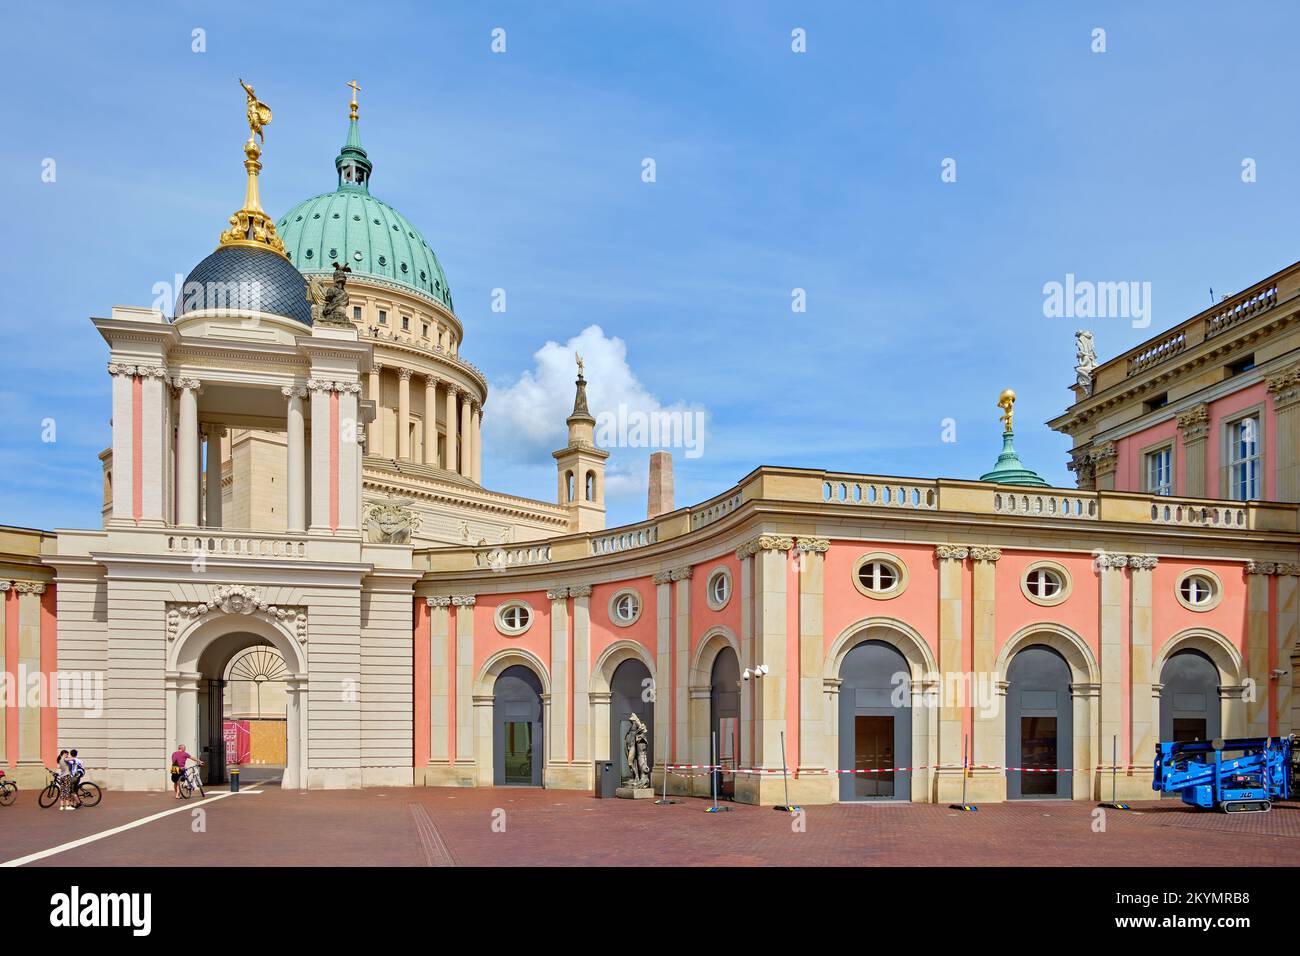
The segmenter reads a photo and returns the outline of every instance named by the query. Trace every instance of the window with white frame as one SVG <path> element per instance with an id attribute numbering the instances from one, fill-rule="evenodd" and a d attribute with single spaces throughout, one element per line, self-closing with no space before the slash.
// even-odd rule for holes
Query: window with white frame
<path id="1" fill-rule="evenodd" d="M 1166 447 L 1150 452 L 1145 456 L 1146 464 L 1146 489 L 1148 493 L 1159 495 L 1173 495 L 1172 458 L 1172 445 Z"/>
<path id="2" fill-rule="evenodd" d="M 891 591 L 898 585 L 899 573 L 897 568 L 889 562 L 881 560 L 872 560 L 862 564 L 858 571 L 858 579 L 862 586 L 869 591 L 883 593 Z"/>
<path id="3" fill-rule="evenodd" d="M 505 634 L 512 635 L 521 634 L 527 630 L 531 623 L 532 615 L 531 608 L 523 602 L 511 602 L 501 606 L 496 613 L 496 622 L 498 630 Z"/>
<path id="4" fill-rule="evenodd" d="M 1042 599 L 1055 598 L 1061 591 L 1063 587 L 1063 582 L 1059 574 L 1047 568 L 1039 567 L 1029 571 L 1026 578 L 1026 587 L 1033 596 Z"/>
<path id="5" fill-rule="evenodd" d="M 1229 481 L 1228 496 L 1237 500 L 1254 500 L 1259 498 L 1261 490 L 1260 483 L 1261 474 L 1260 459 L 1260 434 L 1259 417 L 1251 415 L 1237 420 L 1229 425 L 1228 469 Z"/>
<path id="6" fill-rule="evenodd" d="M 731 595 L 732 585 L 730 573 L 724 568 L 719 568 L 710 575 L 707 584 L 707 599 L 710 607 L 714 610 L 719 610 L 726 606 Z"/>
<path id="7" fill-rule="evenodd" d="M 1203 608 L 1213 600 L 1215 595 L 1214 583 L 1207 576 L 1196 574 L 1189 574 L 1182 579 L 1179 584 L 1179 592 L 1184 604 L 1196 608 Z"/>
<path id="8" fill-rule="evenodd" d="M 642 606 L 639 594 L 631 589 L 616 594 L 611 603 L 611 616 L 616 624 L 626 626 L 636 622 L 640 615 Z"/>

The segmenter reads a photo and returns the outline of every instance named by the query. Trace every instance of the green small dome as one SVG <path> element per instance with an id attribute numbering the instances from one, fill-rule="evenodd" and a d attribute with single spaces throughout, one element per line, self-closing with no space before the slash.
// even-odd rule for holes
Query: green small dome
<path id="1" fill-rule="evenodd" d="M 297 205 L 275 223 L 291 262 L 303 273 L 332 273 L 334 261 L 346 263 L 355 275 L 368 275 L 406 286 L 434 299 L 454 313 L 452 296 L 441 264 L 423 236 L 404 216 L 382 201 L 370 195 L 368 185 L 372 165 L 360 143 L 356 120 L 351 120 L 347 142 L 334 162 L 339 175 L 337 190 L 313 197 Z"/>
<path id="2" fill-rule="evenodd" d="M 980 476 L 981 481 L 1020 486 L 1050 487 L 1049 483 L 1035 472 L 1025 467 L 1014 448 L 1012 431 L 1008 429 L 1003 432 L 1003 446 L 993 470 Z"/>

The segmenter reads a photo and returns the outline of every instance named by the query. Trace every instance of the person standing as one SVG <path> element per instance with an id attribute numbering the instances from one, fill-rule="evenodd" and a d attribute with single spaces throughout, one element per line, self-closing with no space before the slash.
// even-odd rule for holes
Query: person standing
<path id="1" fill-rule="evenodd" d="M 178 743 L 177 748 L 171 756 L 171 777 L 174 787 L 174 797 L 180 800 L 180 781 L 186 769 L 187 763 L 192 761 L 199 766 L 203 766 L 203 762 L 187 752 L 183 743 Z"/>
<path id="2" fill-rule="evenodd" d="M 60 810 L 73 810 L 77 809 L 75 798 L 76 785 L 78 780 L 75 770 L 75 761 L 66 749 L 60 752 L 58 760 L 58 774 L 57 779 L 60 798 Z"/>

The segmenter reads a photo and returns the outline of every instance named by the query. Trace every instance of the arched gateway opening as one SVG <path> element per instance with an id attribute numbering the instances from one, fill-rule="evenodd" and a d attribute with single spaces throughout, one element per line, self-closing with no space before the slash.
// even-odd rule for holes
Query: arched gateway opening
<path id="1" fill-rule="evenodd" d="M 261 615 L 235 613 L 205 617 L 182 631 L 177 637 L 169 655 L 166 676 L 167 716 L 167 753 L 179 742 L 205 762 L 205 782 L 216 785 L 229 780 L 228 750 L 238 761 L 252 756 L 240 744 L 237 727 L 243 722 L 265 718 L 270 729 L 259 751 L 265 756 L 263 779 L 278 779 L 285 788 L 307 787 L 307 664 L 299 643 L 279 623 Z M 252 723 L 246 725 L 251 738 Z"/>
<path id="2" fill-rule="evenodd" d="M 1016 652 L 1008 671 L 1006 742 L 1006 759 L 1008 768 L 1007 775 L 1007 798 L 1070 798 L 1073 789 L 1072 773 L 1066 772 L 1073 764 L 1073 724 L 1070 688 L 1071 670 L 1064 657 L 1049 646 L 1034 644 Z"/>
<path id="3" fill-rule="evenodd" d="M 611 698 L 609 712 L 610 752 L 620 776 L 620 783 L 625 784 L 631 775 L 627 765 L 626 736 L 631 726 L 630 716 L 634 713 L 646 725 L 648 737 L 648 752 L 653 763 L 654 747 L 654 706 L 643 699 L 650 684 L 651 679 L 648 667 L 639 658 L 629 658 L 619 663 L 614 672 L 610 685 Z"/>
<path id="4" fill-rule="evenodd" d="M 531 669 L 523 665 L 511 665 L 501 672 L 493 686 L 493 783 L 498 786 L 542 786 L 544 757 L 542 691 L 541 681 Z"/>
<path id="5" fill-rule="evenodd" d="M 840 800 L 847 801 L 882 799 L 911 799 L 911 771 L 894 771 L 895 766 L 911 766 L 912 719 L 909 666 L 905 657 L 893 645 L 880 641 L 865 641 L 852 648 L 844 657 L 840 668 L 839 707 L 839 767 L 854 769 L 854 774 L 840 774 Z"/>
<path id="6" fill-rule="evenodd" d="M 1172 654 L 1161 669 L 1160 680 L 1162 687 L 1160 701 L 1160 740 L 1176 742 L 1206 741 L 1221 737 L 1221 709 L 1218 689 L 1220 682 L 1218 669 L 1209 657 L 1199 650 L 1187 649 Z"/>

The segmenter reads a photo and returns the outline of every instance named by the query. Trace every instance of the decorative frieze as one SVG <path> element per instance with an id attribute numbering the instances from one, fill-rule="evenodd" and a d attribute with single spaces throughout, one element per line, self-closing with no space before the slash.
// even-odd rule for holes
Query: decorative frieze
<path id="1" fill-rule="evenodd" d="M 281 393 L 286 399 L 295 397 L 301 399 L 306 398 L 308 391 L 305 386 L 282 386 Z"/>
<path id="2" fill-rule="evenodd" d="M 1266 389 L 1272 397 L 1275 411 L 1300 403 L 1300 363 L 1286 368 L 1266 378 Z"/>
<path id="3" fill-rule="evenodd" d="M 303 644 L 307 641 L 307 614 L 305 608 L 296 606 L 284 607 L 263 602 L 259 588 L 245 585 L 222 585 L 212 588 L 208 601 L 191 604 L 168 603 L 166 613 L 167 639 L 170 643 L 175 640 L 182 626 L 197 621 L 214 610 L 229 614 L 257 616 L 267 621 L 293 627 L 296 638 Z"/>
<path id="4" fill-rule="evenodd" d="M 1208 436 L 1210 419 L 1208 405 L 1203 403 L 1191 408 L 1177 416 L 1177 427 L 1185 444 L 1204 439 Z"/>
<path id="5" fill-rule="evenodd" d="M 1107 570 L 1119 570 L 1127 567 L 1129 562 L 1129 556 L 1125 554 L 1121 554 L 1105 552 L 1100 552 L 1094 559 L 1094 570 L 1098 571 Z"/>
<path id="6" fill-rule="evenodd" d="M 1277 574 L 1279 565 L 1275 562 L 1261 561 L 1252 561 L 1247 562 L 1244 569 L 1246 574 L 1251 575 L 1273 575 Z"/>
<path id="7" fill-rule="evenodd" d="M 830 542 L 828 538 L 810 538 L 800 537 L 796 543 L 796 547 L 799 552 L 806 553 L 825 553 L 829 550 Z"/>
<path id="8" fill-rule="evenodd" d="M 1080 452 L 1073 452 L 1067 468 L 1076 474 L 1076 485 L 1081 490 L 1095 490 L 1095 466 L 1090 451 L 1085 450 Z"/>
<path id="9" fill-rule="evenodd" d="M 451 599 L 453 606 L 460 607 L 473 607 L 476 603 L 476 595 L 453 595 Z"/>
<path id="10" fill-rule="evenodd" d="M 197 392 L 201 392 L 202 382 L 198 379 L 181 376 L 177 376 L 173 381 L 174 387 L 178 390 L 189 390 Z"/>
<path id="11" fill-rule="evenodd" d="M 592 586 L 584 584 L 570 586 L 568 590 L 571 597 L 576 598 L 582 598 L 589 597 L 592 592 Z"/>
<path id="12" fill-rule="evenodd" d="M 441 608 L 446 608 L 451 605 L 452 599 L 450 596 L 431 596 L 426 598 L 426 602 L 428 607 L 432 608 L 436 607 Z"/>
<path id="13" fill-rule="evenodd" d="M 678 568 L 656 572 L 653 577 L 654 584 L 666 584 L 678 581 L 691 579 L 694 569 L 690 566 L 684 566 Z"/>
<path id="14" fill-rule="evenodd" d="M 995 563 L 1002 557 L 1002 553 L 1000 549 L 995 547 L 990 547 L 976 546 L 969 549 L 971 559 L 977 562 L 986 562 Z"/>
<path id="15" fill-rule="evenodd" d="M 33 594 L 40 595 L 44 593 L 46 588 L 46 583 L 42 582 L 23 580 L 18 580 L 13 582 L 13 589 L 20 594 Z"/>
<path id="16" fill-rule="evenodd" d="M 1152 555 L 1128 555 L 1128 567 L 1133 570 L 1152 570 L 1158 565 L 1159 557 Z"/>
<path id="17" fill-rule="evenodd" d="M 743 560 L 762 551 L 775 551 L 790 552 L 795 546 L 793 537 L 778 535 L 762 535 L 744 544 L 737 550 L 736 555 L 737 560 Z"/>
<path id="18" fill-rule="evenodd" d="M 946 545 L 937 545 L 935 548 L 935 556 L 940 560 L 964 561 L 970 556 L 970 549 L 964 546 Z"/>
<path id="19" fill-rule="evenodd" d="M 166 380 L 170 378 L 170 374 L 165 367 L 153 365 L 132 365 L 117 363 L 109 363 L 107 367 L 110 376 L 119 376 L 151 378 Z"/>
<path id="20" fill-rule="evenodd" d="M 671 572 L 666 570 L 664 571 L 656 572 L 652 579 L 654 584 L 659 585 L 668 584 L 672 581 Z"/>
<path id="21" fill-rule="evenodd" d="M 308 379 L 306 386 L 307 391 L 338 392 L 343 393 L 347 392 L 360 394 L 362 388 L 359 382 L 332 381 L 313 379 Z"/>
<path id="22" fill-rule="evenodd" d="M 569 595 L 569 590 L 566 588 L 559 588 L 545 591 L 547 598 L 552 601 L 559 601 L 566 600 Z"/>
<path id="23" fill-rule="evenodd" d="M 1118 453 L 1116 444 L 1112 441 L 1108 441 L 1094 449 L 1090 455 L 1094 470 L 1095 476 L 1100 477 L 1113 474 L 1117 466 Z"/>

